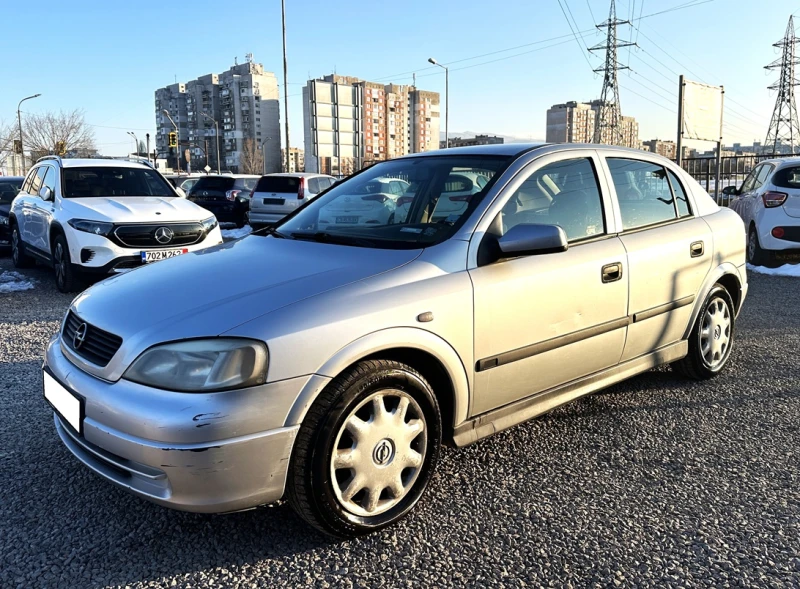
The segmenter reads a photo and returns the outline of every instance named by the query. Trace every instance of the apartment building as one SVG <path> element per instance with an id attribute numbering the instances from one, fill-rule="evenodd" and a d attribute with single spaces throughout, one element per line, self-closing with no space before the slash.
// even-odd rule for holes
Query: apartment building
<path id="1" fill-rule="evenodd" d="M 677 144 L 673 141 L 667 141 L 656 139 L 642 142 L 642 147 L 643 149 L 663 156 L 674 161 L 677 157 Z"/>
<path id="2" fill-rule="evenodd" d="M 449 147 L 460 147 L 482 145 L 503 144 L 504 140 L 502 137 L 485 135 L 481 135 L 479 134 L 472 138 L 464 138 L 458 137 L 450 138 L 449 143 Z M 445 148 L 447 144 L 444 140 L 440 140 L 439 147 L 441 148 Z"/>
<path id="3" fill-rule="evenodd" d="M 410 86 L 372 82 L 353 77 L 333 74 L 309 81 L 303 89 L 304 136 L 305 142 L 305 164 L 307 170 L 336 174 L 349 174 L 373 163 L 415 152 L 436 149 L 438 145 L 439 123 L 439 95 Z"/>
<path id="4" fill-rule="evenodd" d="M 179 156 L 181 170 L 198 170 L 207 164 L 214 169 L 241 173 L 245 171 L 243 159 L 246 142 L 251 142 L 251 152 L 255 149 L 264 156 L 266 172 L 277 172 L 281 170 L 281 142 L 278 86 L 274 73 L 264 71 L 263 65 L 253 61 L 249 53 L 245 63 L 235 65 L 221 74 L 208 74 L 186 83 L 176 83 L 155 91 L 156 131 L 156 148 L 160 157 L 166 157 L 173 169 L 176 164 L 176 150 Z M 163 109 L 167 109 L 178 127 L 179 148 L 175 150 L 168 145 L 169 133 L 176 129 L 163 113 Z M 217 162 L 217 126 L 219 130 L 219 149 L 221 162 Z"/>
<path id="5" fill-rule="evenodd" d="M 305 172 L 304 150 L 300 148 L 289 148 L 289 168 L 286 167 L 286 149 L 281 150 L 282 171 L 291 173 L 300 172 Z"/>
<path id="6" fill-rule="evenodd" d="M 596 127 L 603 105 L 600 100 L 594 100 L 588 103 L 574 101 L 553 105 L 547 112 L 546 141 L 556 143 L 593 143 Z M 638 123 L 634 117 L 622 116 L 620 122 L 621 140 L 620 145 L 636 148 L 640 147 Z M 605 130 L 600 143 L 614 143 L 610 130 Z"/>

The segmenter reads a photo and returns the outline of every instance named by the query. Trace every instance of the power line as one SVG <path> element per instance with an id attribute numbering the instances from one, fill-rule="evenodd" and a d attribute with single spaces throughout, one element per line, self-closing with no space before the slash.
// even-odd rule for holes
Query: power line
<path id="1" fill-rule="evenodd" d="M 585 49 L 584 45 L 580 42 L 571 22 L 566 13 L 562 4 L 561 5 L 561 0 L 557 0 L 565 19 L 567 22 L 570 29 L 571 30 L 576 42 L 579 46 L 581 54 L 584 58 L 592 71 L 594 68 L 591 63 L 588 56 L 588 50 Z"/>
<path id="2" fill-rule="evenodd" d="M 590 14 L 592 21 L 592 22 L 596 22 L 589 0 L 586 0 L 587 8 L 588 6 Z"/>

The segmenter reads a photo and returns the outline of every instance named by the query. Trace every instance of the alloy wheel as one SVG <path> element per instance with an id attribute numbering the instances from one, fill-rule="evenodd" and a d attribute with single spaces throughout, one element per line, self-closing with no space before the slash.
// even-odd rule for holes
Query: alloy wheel
<path id="1" fill-rule="evenodd" d="M 755 232 L 751 229 L 749 233 L 748 238 L 747 247 L 748 261 L 752 262 L 755 258 L 756 254 L 756 236 Z"/>
<path id="2" fill-rule="evenodd" d="M 56 275 L 56 280 L 59 285 L 63 285 L 65 278 L 65 264 L 63 247 L 61 243 L 56 243 L 54 254 L 54 268 Z"/>
<path id="3" fill-rule="evenodd" d="M 714 370 L 724 363 L 730 350 L 730 344 L 732 323 L 729 305 L 720 297 L 714 297 L 706 308 L 699 333 L 701 354 L 708 367 Z"/>
<path id="4" fill-rule="evenodd" d="M 412 488 L 422 468 L 427 446 L 428 430 L 424 413 L 416 400 L 404 391 L 389 389 L 375 392 L 360 403 L 347 417 L 340 428 L 333 447 L 330 464 L 331 481 L 336 499 L 345 510 L 357 516 L 373 516 L 386 512 L 400 502 Z"/>
<path id="5" fill-rule="evenodd" d="M 12 259 L 15 265 L 19 264 L 20 254 L 19 248 L 20 248 L 19 238 L 19 234 L 16 225 L 12 230 Z"/>

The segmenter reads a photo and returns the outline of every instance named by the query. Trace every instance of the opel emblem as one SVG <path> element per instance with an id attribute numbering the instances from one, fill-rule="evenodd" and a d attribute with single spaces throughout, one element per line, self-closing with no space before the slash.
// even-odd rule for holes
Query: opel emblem
<path id="1" fill-rule="evenodd" d="M 75 332 L 73 338 L 73 348 L 76 350 L 80 349 L 84 342 L 87 334 L 88 326 L 86 323 L 81 323 L 78 327 Z"/>
<path id="2" fill-rule="evenodd" d="M 394 452 L 393 445 L 391 441 L 387 439 L 382 439 L 376 446 L 373 452 L 373 458 L 376 464 L 380 466 L 384 466 L 392 459 Z"/>
<path id="3" fill-rule="evenodd" d="M 166 227 L 161 227 L 156 230 L 155 234 L 155 238 L 158 243 L 163 244 L 167 244 L 171 242 L 173 238 L 173 232 L 170 228 Z"/>

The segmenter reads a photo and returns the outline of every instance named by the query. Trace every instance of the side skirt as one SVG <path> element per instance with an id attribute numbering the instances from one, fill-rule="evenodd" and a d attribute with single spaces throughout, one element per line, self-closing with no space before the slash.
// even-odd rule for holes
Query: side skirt
<path id="1" fill-rule="evenodd" d="M 658 366 L 678 360 L 686 356 L 688 352 L 688 341 L 682 340 L 648 354 L 560 386 L 539 393 L 535 395 L 477 416 L 456 427 L 453 438 L 456 446 L 464 446 L 534 418 L 576 399 Z"/>

